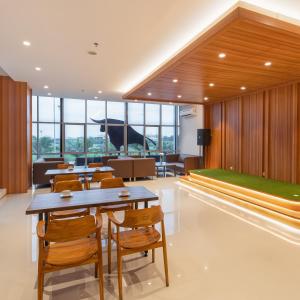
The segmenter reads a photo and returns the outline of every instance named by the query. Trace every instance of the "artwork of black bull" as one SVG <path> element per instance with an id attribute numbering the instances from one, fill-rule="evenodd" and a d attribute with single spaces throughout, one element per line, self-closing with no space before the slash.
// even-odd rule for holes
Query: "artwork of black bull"
<path id="1" fill-rule="evenodd" d="M 124 145 L 124 131 L 123 127 L 117 126 L 108 126 L 108 133 L 110 141 L 119 152 L 122 145 L 123 147 Z M 128 126 L 127 129 L 127 144 L 138 144 L 142 146 L 143 148 L 144 144 L 144 136 L 139 133 L 130 126 Z M 92 119 L 92 121 L 101 125 L 100 130 L 101 132 L 105 132 L 105 119 L 100 120 L 96 120 Z M 122 121 L 114 119 L 107 119 L 107 123 L 109 124 L 118 125 L 124 125 L 124 121 Z M 147 142 L 146 140 L 145 145 L 146 150 L 149 150 L 149 146 L 148 141 Z M 157 144 L 152 140 L 146 137 L 146 138 L 155 145 Z"/>

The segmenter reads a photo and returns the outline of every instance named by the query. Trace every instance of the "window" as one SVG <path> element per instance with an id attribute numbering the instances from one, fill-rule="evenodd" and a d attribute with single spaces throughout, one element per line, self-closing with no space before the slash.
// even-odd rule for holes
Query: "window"
<path id="1" fill-rule="evenodd" d="M 122 102 L 98 100 L 69 99 L 33 96 L 32 101 L 33 116 L 32 129 L 32 156 L 34 160 L 40 157 L 55 157 L 62 156 L 68 161 L 84 164 L 87 158 L 98 160 L 100 156 L 114 153 L 123 156 L 149 153 L 155 155 L 161 152 L 176 152 L 176 143 L 178 139 L 178 107 L 171 105 L 165 105 L 137 102 Z"/>
<path id="2" fill-rule="evenodd" d="M 84 152 L 84 125 L 65 125 L 65 152 L 69 152 L 73 153 L 80 152 Z"/>
<path id="3" fill-rule="evenodd" d="M 160 105 L 158 104 L 146 104 L 145 110 L 146 114 L 146 119 L 145 123 L 148 125 L 159 125 L 160 123 Z"/>
<path id="4" fill-rule="evenodd" d="M 162 148 L 163 152 L 172 153 L 175 151 L 175 128 L 171 126 L 163 126 L 162 129 L 161 138 L 162 136 Z"/>
<path id="5" fill-rule="evenodd" d="M 125 103 L 123 102 L 107 102 L 107 118 L 116 120 L 123 121 L 125 120 Z M 113 123 L 111 122 L 107 121 L 109 122 L 107 123 Z M 115 124 L 114 122 L 113 124 Z"/>
<path id="6" fill-rule="evenodd" d="M 85 123 L 85 100 L 75 99 L 64 99 L 64 122 L 69 123 Z"/>
<path id="7" fill-rule="evenodd" d="M 142 103 L 128 103 L 128 124 L 135 124 L 139 125 L 144 124 L 144 104 Z"/>

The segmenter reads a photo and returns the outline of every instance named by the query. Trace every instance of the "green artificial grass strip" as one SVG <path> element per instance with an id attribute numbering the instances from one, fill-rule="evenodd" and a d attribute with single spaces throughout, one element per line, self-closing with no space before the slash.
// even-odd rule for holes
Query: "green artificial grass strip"
<path id="1" fill-rule="evenodd" d="M 264 178 L 259 176 L 255 176 L 244 174 L 239 173 L 232 171 L 220 169 L 202 169 L 198 170 L 189 171 L 192 173 L 205 176 L 214 179 L 223 181 L 232 184 L 251 189 L 269 194 L 291 200 L 299 202 L 300 200 L 300 185 L 283 182 Z"/>

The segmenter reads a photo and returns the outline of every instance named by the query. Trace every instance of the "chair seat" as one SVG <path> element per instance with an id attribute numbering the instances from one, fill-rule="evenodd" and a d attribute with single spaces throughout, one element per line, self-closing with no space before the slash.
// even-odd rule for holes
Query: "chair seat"
<path id="1" fill-rule="evenodd" d="M 69 210 L 59 211 L 53 212 L 51 213 L 51 217 L 56 218 L 61 218 L 74 217 L 78 216 L 87 215 L 89 214 L 89 210 L 84 208 L 83 209 L 79 209 Z"/>
<path id="2" fill-rule="evenodd" d="M 102 213 L 110 211 L 114 212 L 118 211 L 122 211 L 132 209 L 132 205 L 130 204 L 121 204 L 117 205 L 105 206 L 100 207 L 101 214 Z"/>
<path id="3" fill-rule="evenodd" d="M 70 242 L 58 243 L 49 244 L 51 245 L 46 248 L 46 252 L 45 263 L 51 265 L 56 266 L 71 265 L 84 262 L 88 260 L 94 256 L 97 252 L 97 242 L 96 238 L 87 238 Z"/>
<path id="4" fill-rule="evenodd" d="M 155 243 L 159 241 L 161 236 L 159 232 L 155 229 L 151 227 L 152 228 L 142 228 L 133 230 L 125 231 L 120 232 L 119 235 L 120 246 L 123 248 L 129 249 L 133 249 L 147 246 Z M 117 240 L 117 236 L 116 234 L 112 234 L 112 238 L 116 241 Z"/>

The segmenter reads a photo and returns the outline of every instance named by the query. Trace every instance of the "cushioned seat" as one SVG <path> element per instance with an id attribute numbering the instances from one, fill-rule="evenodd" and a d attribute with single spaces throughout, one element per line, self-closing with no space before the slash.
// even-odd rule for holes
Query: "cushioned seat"
<path id="1" fill-rule="evenodd" d="M 46 256 L 45 263 L 53 266 L 70 265 L 77 264 L 85 261 L 93 257 L 97 252 L 97 242 L 96 238 L 88 238 L 84 239 L 61 243 L 55 243 L 51 244 L 46 250 Z"/>
<path id="2" fill-rule="evenodd" d="M 120 232 L 119 237 L 119 245 L 123 248 L 127 249 L 131 249 L 143 247 L 150 245 L 159 241 L 161 236 L 159 232 L 155 229 L 151 227 L 147 228 L 142 228 L 128 231 L 124 231 Z M 112 238 L 117 241 L 117 236 L 116 234 L 112 234 Z"/>

